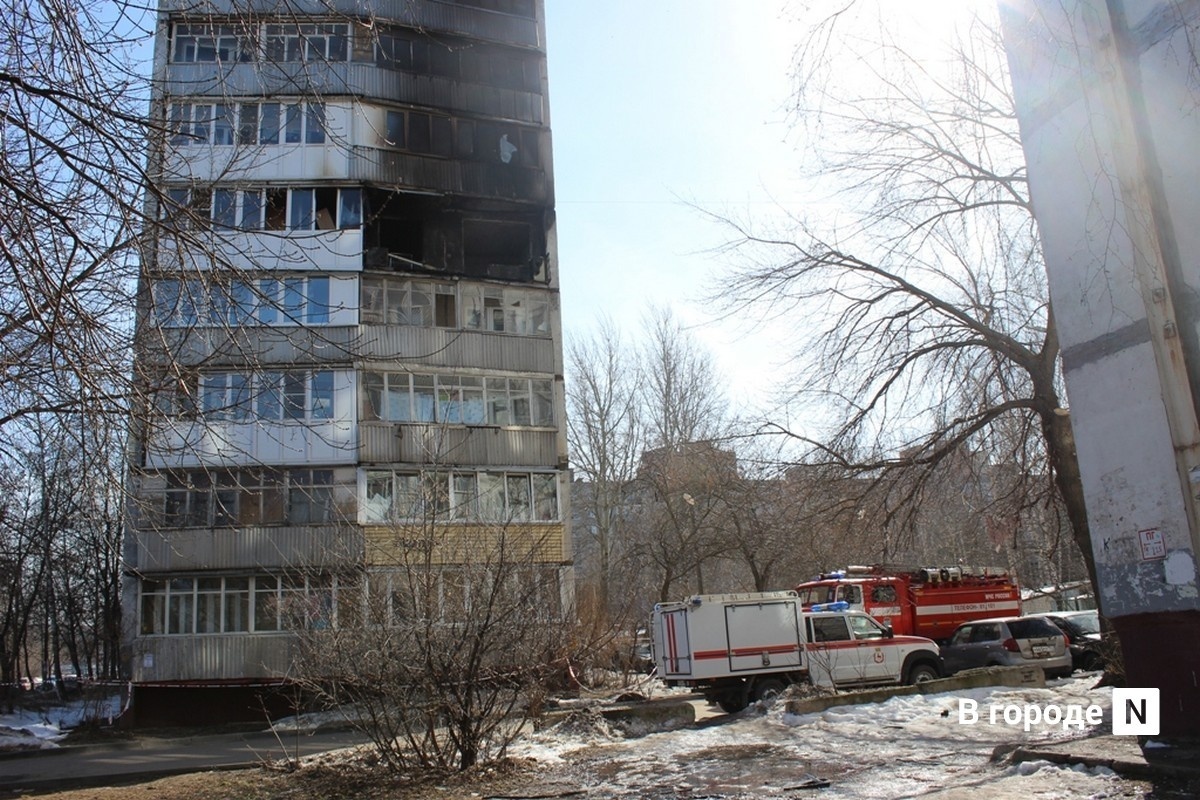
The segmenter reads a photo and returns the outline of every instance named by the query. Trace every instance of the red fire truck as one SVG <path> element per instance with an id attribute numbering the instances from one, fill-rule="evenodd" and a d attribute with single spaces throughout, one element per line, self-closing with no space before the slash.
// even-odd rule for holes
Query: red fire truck
<path id="1" fill-rule="evenodd" d="M 891 627 L 896 634 L 915 635 L 937 640 L 947 640 L 959 624 L 976 619 L 1019 615 L 1021 611 L 1019 586 L 1004 569 L 951 567 L 929 568 L 874 565 L 870 566 L 851 566 L 846 569 L 822 574 L 815 579 L 798 584 L 795 588 L 806 611 L 825 603 L 844 602 L 852 609 L 862 610 Z"/>

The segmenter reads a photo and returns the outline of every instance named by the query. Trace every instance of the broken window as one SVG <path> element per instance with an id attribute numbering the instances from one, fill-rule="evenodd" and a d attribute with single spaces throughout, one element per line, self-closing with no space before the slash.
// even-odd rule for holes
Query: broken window
<path id="1" fill-rule="evenodd" d="M 443 519 L 478 520 L 503 523 L 513 521 L 558 521 L 557 479 L 554 473 L 456 471 L 450 473 L 438 472 L 410 473 L 383 471 L 368 471 L 365 482 L 366 496 L 362 505 L 364 521 L 369 523 L 413 519 L 425 519 L 432 515 Z"/>
<path id="2" fill-rule="evenodd" d="M 493 286 L 468 285 L 407 279 L 366 276 L 361 281 L 360 319 L 363 324 L 389 324 L 462 328 L 471 330 L 541 336 L 549 334 L 550 296 L 543 291 Z M 431 292 L 433 300 L 432 318 L 427 314 L 428 306 L 426 300 Z"/>
<path id="3" fill-rule="evenodd" d="M 387 142 L 390 146 L 402 149 L 406 148 L 405 125 L 405 113 L 401 111 L 388 110 L 386 113 L 386 138 Z"/>
<path id="4" fill-rule="evenodd" d="M 549 335 L 549 297 L 541 292 L 503 287 L 463 287 L 464 325 L 468 329 L 524 335 Z"/>
<path id="5" fill-rule="evenodd" d="M 515 279 L 532 277 L 531 256 L 531 226 L 523 223 L 482 220 L 466 220 L 463 224 L 463 250 L 465 271 L 471 275 L 492 275 Z"/>
<path id="6" fill-rule="evenodd" d="M 435 326 L 445 328 L 457 328 L 456 296 L 454 287 L 438 284 L 435 290 L 435 311 L 434 322 Z"/>
<path id="7" fill-rule="evenodd" d="M 432 375 L 411 375 L 405 372 L 365 372 L 362 405 L 364 418 L 393 422 L 434 422 L 448 424 L 551 427 L 553 423 L 552 381 L 526 378 L 486 377 L 440 374 Z"/>
<path id="8" fill-rule="evenodd" d="M 315 221 L 317 230 L 331 230 L 335 228 L 335 222 L 337 218 L 338 192 L 337 188 L 319 188 L 314 191 L 316 207 Z"/>
<path id="9" fill-rule="evenodd" d="M 388 279 L 367 277 L 362 280 L 362 300 L 360 311 L 364 324 L 382 323 L 420 327 L 434 326 L 452 328 L 457 326 L 457 299 L 454 285 L 404 279 Z"/>
<path id="10" fill-rule="evenodd" d="M 415 112 L 408 112 L 408 129 L 407 134 L 408 150 L 418 153 L 432 153 L 431 115 Z"/>
<path id="11" fill-rule="evenodd" d="M 287 203 L 288 193 L 286 189 L 267 189 L 265 193 L 266 197 L 265 226 L 266 230 L 286 230 L 287 212 Z"/>

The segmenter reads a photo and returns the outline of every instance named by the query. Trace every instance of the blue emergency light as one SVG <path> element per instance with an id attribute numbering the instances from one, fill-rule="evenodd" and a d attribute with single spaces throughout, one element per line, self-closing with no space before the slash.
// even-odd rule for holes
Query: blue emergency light
<path id="1" fill-rule="evenodd" d="M 828 603 L 815 604 L 811 607 L 811 611 L 815 612 L 828 611 L 832 611 L 836 612 L 845 611 L 850 608 L 850 604 L 846 601 L 837 601 Z"/>

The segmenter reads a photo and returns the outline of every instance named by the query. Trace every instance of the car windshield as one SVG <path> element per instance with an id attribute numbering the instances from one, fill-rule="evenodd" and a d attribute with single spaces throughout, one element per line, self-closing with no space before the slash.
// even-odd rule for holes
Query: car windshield
<path id="1" fill-rule="evenodd" d="M 836 590 L 836 584 L 830 585 L 824 585 L 812 586 L 798 589 L 798 593 L 801 603 L 806 606 L 814 604 L 833 602 Z"/>
<path id="2" fill-rule="evenodd" d="M 1026 618 L 1008 621 L 1008 627 L 1013 637 L 1019 639 L 1037 638 L 1055 636 L 1062 636 L 1061 631 L 1048 620 L 1044 618 Z"/>
<path id="3" fill-rule="evenodd" d="M 1063 618 L 1068 622 L 1079 629 L 1083 634 L 1099 634 L 1100 632 L 1098 613 L 1092 613 L 1068 616 Z"/>

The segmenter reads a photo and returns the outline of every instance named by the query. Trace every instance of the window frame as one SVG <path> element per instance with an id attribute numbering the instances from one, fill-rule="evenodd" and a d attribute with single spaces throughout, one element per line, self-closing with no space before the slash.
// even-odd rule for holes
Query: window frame
<path id="1" fill-rule="evenodd" d="M 138 584 L 137 629 L 140 637 L 288 634 L 298 629 L 286 623 L 297 610 L 306 617 L 305 627 L 339 625 L 339 617 L 348 615 L 340 606 L 345 603 L 356 604 L 359 585 L 353 578 L 329 573 L 263 573 L 226 575 L 177 575 L 142 579 Z M 210 623 L 201 625 L 204 618 Z"/>
<path id="2" fill-rule="evenodd" d="M 494 470 L 420 470 L 364 469 L 360 486 L 363 500 L 359 505 L 363 524 L 370 525 L 433 520 L 450 524 L 463 523 L 506 524 L 561 523 L 561 499 L 558 492 L 558 474 L 550 471 Z M 401 513 L 400 505 L 408 506 L 406 513 Z M 499 509 L 499 514 L 489 513 Z"/>
<path id="3" fill-rule="evenodd" d="M 190 469 L 165 471 L 166 486 L 152 497 L 156 506 L 154 513 L 161 522 L 150 529 L 175 530 L 199 528 L 228 528 L 327 525 L 335 523 L 342 515 L 336 500 L 340 485 L 332 467 L 259 467 L 255 468 L 215 470 Z M 256 515 L 248 513 L 254 504 L 258 507 Z"/>

